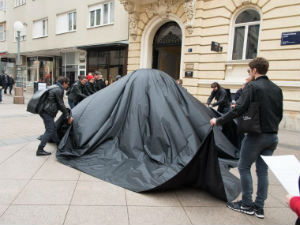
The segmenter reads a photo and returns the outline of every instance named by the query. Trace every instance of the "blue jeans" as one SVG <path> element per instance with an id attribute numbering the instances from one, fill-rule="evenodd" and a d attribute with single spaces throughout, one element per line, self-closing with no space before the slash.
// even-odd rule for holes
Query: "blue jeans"
<path id="1" fill-rule="evenodd" d="M 0 102 L 2 102 L 2 88 L 0 88 Z"/>
<path id="2" fill-rule="evenodd" d="M 46 113 L 41 113 L 41 115 L 40 115 L 43 120 L 45 127 L 45 132 L 42 137 L 41 142 L 38 148 L 39 150 L 43 150 L 49 140 L 51 139 L 58 145 L 60 141 L 59 140 L 57 133 L 57 130 L 55 125 L 54 118 L 49 115 Z"/>
<path id="3" fill-rule="evenodd" d="M 68 103 L 71 109 L 75 107 L 73 100 L 72 102 L 68 97 Z"/>
<path id="4" fill-rule="evenodd" d="M 264 202 L 267 198 L 268 188 L 268 167 L 261 157 L 261 155 L 271 156 L 276 148 L 278 143 L 278 139 L 277 134 L 267 133 L 264 133 L 256 135 L 246 135 L 243 140 L 242 143 L 240 155 L 240 159 L 238 165 L 240 175 L 242 190 L 242 201 L 243 205 L 249 206 L 253 204 L 252 198 L 253 188 L 252 178 L 250 169 L 252 164 L 256 161 L 256 171 L 258 179 L 257 190 L 257 194 L 256 199 L 254 203 L 257 207 L 262 208 L 264 207 Z"/>

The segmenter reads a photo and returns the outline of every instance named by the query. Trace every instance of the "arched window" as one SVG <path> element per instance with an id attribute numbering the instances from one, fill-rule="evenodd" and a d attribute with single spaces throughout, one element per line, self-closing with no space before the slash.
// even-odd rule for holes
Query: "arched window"
<path id="1" fill-rule="evenodd" d="M 260 25 L 260 14 L 256 10 L 252 9 L 247 9 L 239 14 L 236 19 L 234 25 L 234 35 L 232 55 L 232 60 L 241 60 L 252 59 L 257 56 L 258 44 Z"/>

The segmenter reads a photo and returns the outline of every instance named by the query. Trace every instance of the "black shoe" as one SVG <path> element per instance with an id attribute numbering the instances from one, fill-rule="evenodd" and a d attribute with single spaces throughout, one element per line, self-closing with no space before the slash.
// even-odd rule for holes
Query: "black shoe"
<path id="1" fill-rule="evenodd" d="M 254 210 L 252 206 L 247 206 L 242 204 L 242 201 L 237 201 L 239 202 L 229 202 L 225 205 L 229 208 L 235 211 L 241 212 L 246 214 L 248 215 L 252 215 L 254 214 Z"/>
<path id="2" fill-rule="evenodd" d="M 42 149 L 43 150 L 37 150 L 36 155 L 37 156 L 44 156 L 51 155 L 51 153 L 49 152 L 47 152 Z"/>
<path id="3" fill-rule="evenodd" d="M 264 209 L 262 208 L 260 208 L 255 205 L 252 207 L 254 208 L 255 216 L 260 219 L 264 219 Z"/>

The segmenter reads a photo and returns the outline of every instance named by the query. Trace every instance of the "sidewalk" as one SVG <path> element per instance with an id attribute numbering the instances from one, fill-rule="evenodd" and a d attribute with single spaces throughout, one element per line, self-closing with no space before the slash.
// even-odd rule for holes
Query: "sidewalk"
<path id="1" fill-rule="evenodd" d="M 225 203 L 200 190 L 186 189 L 157 193 L 138 194 L 100 180 L 58 163 L 54 154 L 48 157 L 36 157 L 35 152 L 39 143 L 35 138 L 44 132 L 43 122 L 38 116 L 26 112 L 26 105 L 14 105 L 12 96 L 3 95 L 3 101 L 0 105 L 0 224 L 23 224 L 40 225 L 45 224 L 49 225 L 64 224 L 68 225 L 83 224 L 143 225 L 154 224 L 160 225 L 207 224 L 294 224 L 296 216 L 287 206 L 285 202 L 285 191 L 270 171 L 270 184 L 268 200 L 266 202 L 265 219 L 261 220 L 253 216 L 248 216 L 231 210 L 225 207 Z M 279 136 L 279 145 L 275 155 L 293 154 L 300 160 L 300 152 L 299 133 L 280 129 Z M 55 153 L 55 145 L 47 144 L 46 150 Z M 26 104 L 32 94 L 25 93 Z M 238 174 L 235 168 L 233 173 Z M 256 176 L 253 181 L 256 185 Z"/>

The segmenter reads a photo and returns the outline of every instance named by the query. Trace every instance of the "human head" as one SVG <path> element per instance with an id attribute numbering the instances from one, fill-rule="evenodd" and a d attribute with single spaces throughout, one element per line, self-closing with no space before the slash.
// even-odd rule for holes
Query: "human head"
<path id="1" fill-rule="evenodd" d="M 93 75 L 89 75 L 88 74 L 87 79 L 89 82 L 94 83 L 94 76 Z"/>
<path id="2" fill-rule="evenodd" d="M 107 80 L 105 80 L 105 85 L 108 86 L 109 85 L 109 81 Z"/>
<path id="3" fill-rule="evenodd" d="M 116 77 L 116 81 L 120 79 L 121 77 L 121 75 L 117 75 Z"/>
<path id="4" fill-rule="evenodd" d="M 250 61 L 248 65 L 249 65 L 250 73 L 249 73 L 253 80 L 254 78 L 262 75 L 266 75 L 266 73 L 268 72 L 269 64 L 269 63 L 265 58 L 259 57 L 256 58 Z"/>
<path id="5" fill-rule="evenodd" d="M 211 88 L 215 91 L 217 91 L 218 90 L 220 85 L 216 82 L 215 82 L 211 84 Z"/>
<path id="6" fill-rule="evenodd" d="M 96 70 L 94 74 L 96 75 L 94 76 L 96 80 L 102 79 L 100 77 L 101 75 L 102 77 L 101 72 L 97 71 Z"/>
<path id="7" fill-rule="evenodd" d="M 85 85 L 87 81 L 86 77 L 84 75 L 80 75 L 79 77 L 78 75 L 78 79 L 82 85 Z"/>
<path id="8" fill-rule="evenodd" d="M 176 81 L 181 87 L 183 83 L 182 79 L 177 79 Z"/>
<path id="9" fill-rule="evenodd" d="M 69 86 L 69 81 L 70 83 L 69 78 L 61 76 L 60 76 L 57 81 L 59 83 L 62 85 L 64 89 L 67 89 Z"/>

